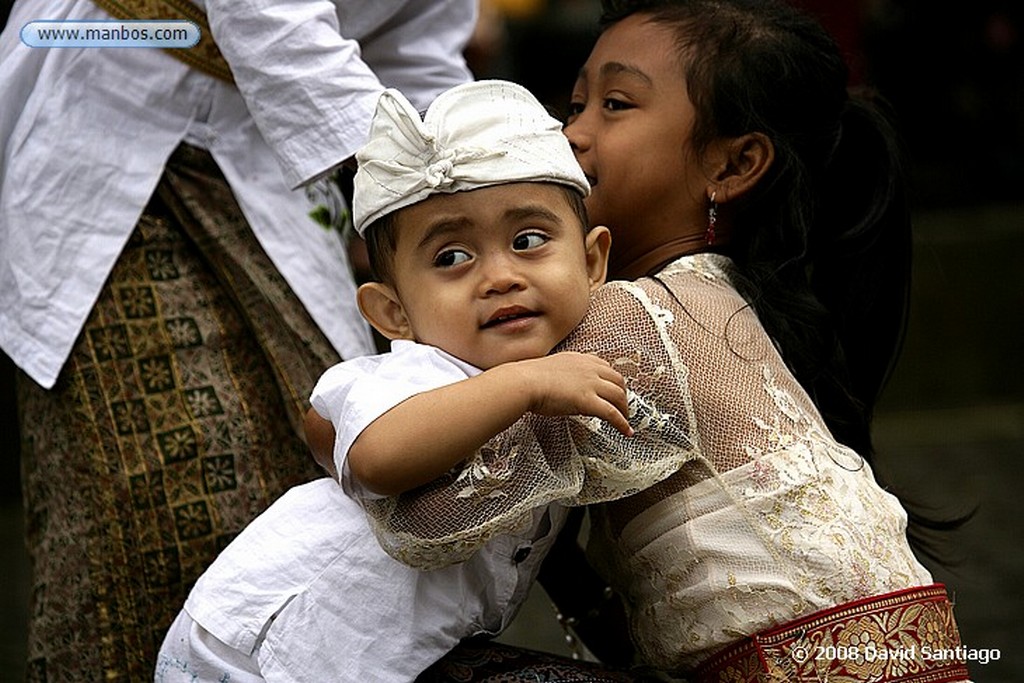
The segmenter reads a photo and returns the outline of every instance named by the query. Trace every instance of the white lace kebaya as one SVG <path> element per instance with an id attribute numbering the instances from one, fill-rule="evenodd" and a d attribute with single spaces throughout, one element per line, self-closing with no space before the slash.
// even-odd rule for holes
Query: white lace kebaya
<path id="1" fill-rule="evenodd" d="M 716 254 L 683 257 L 652 278 L 607 284 L 597 292 L 587 318 L 560 348 L 600 354 L 627 378 L 634 437 L 624 437 L 596 419 L 526 417 L 444 480 L 411 495 L 365 502 L 380 540 L 391 555 L 414 566 L 433 567 L 467 558 L 491 536 L 524 524 L 530 509 L 551 500 L 592 505 L 591 558 L 626 599 L 638 648 L 647 663 L 669 671 L 684 671 L 745 636 L 824 608 L 933 582 L 927 570 L 914 558 L 905 537 L 906 515 L 896 498 L 880 489 L 863 458 L 835 441 L 806 393 L 795 380 L 752 311 L 730 283 L 731 260 Z"/>

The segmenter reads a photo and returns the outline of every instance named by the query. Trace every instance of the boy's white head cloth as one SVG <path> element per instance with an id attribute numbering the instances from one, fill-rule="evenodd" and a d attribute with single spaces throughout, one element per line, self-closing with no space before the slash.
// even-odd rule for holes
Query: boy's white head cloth
<path id="1" fill-rule="evenodd" d="M 514 182 L 553 182 L 576 188 L 585 195 L 590 193 L 589 185 L 562 131 L 562 123 L 551 116 L 530 92 L 518 84 L 497 80 L 481 80 L 457 86 L 436 97 L 423 118 L 398 90 L 388 89 L 380 96 L 371 126 L 369 142 L 356 154 L 358 169 L 354 179 L 353 215 L 355 228 L 360 235 L 377 219 L 436 194 L 457 192 Z"/>

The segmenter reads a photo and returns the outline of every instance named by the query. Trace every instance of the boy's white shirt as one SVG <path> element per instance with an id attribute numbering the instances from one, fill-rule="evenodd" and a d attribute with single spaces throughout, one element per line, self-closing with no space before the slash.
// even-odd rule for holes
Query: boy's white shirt
<path id="1" fill-rule="evenodd" d="M 238 653 L 238 659 L 225 663 L 224 670 L 255 660 L 265 681 L 410 681 L 464 637 L 496 633 L 508 626 L 527 595 L 542 561 L 565 520 L 565 509 L 554 505 L 534 511 L 532 527 L 521 534 L 495 537 L 466 562 L 432 571 L 416 571 L 386 555 L 370 530 L 363 509 L 332 480 L 322 479 L 291 489 L 247 527 L 200 578 L 185 604 L 186 617 Z M 315 389 L 312 401 L 324 417 L 344 415 L 345 422 L 334 422 L 339 438 L 350 444 L 368 423 L 411 395 L 469 377 L 480 371 L 435 348 L 403 341 L 394 345 L 392 353 L 354 359 L 333 367 Z M 191 654 L 173 639 L 182 629 L 169 636 L 160 652 L 164 681 L 173 681 L 170 663 L 183 661 Z M 356 403 L 347 413 L 343 404 Z"/>
<path id="2" fill-rule="evenodd" d="M 312 393 L 311 404 L 317 412 L 335 427 L 334 463 L 345 491 L 358 498 L 370 499 L 378 497 L 351 478 L 346 455 L 359 434 L 372 422 L 396 405 L 417 394 L 478 375 L 481 370 L 436 347 L 405 340 L 393 340 L 390 353 L 356 358 L 331 367 L 320 378 Z"/>

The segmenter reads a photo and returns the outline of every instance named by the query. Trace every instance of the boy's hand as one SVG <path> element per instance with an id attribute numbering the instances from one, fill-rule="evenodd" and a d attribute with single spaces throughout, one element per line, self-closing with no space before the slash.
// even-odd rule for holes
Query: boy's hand
<path id="1" fill-rule="evenodd" d="M 530 412 L 547 416 L 580 415 L 594 416 L 606 421 L 626 436 L 631 436 L 633 431 L 628 422 L 627 394 L 624 379 L 608 362 L 595 355 L 572 352 L 563 352 L 540 358 L 521 361 L 510 364 L 519 375 L 519 381 L 530 393 Z"/>

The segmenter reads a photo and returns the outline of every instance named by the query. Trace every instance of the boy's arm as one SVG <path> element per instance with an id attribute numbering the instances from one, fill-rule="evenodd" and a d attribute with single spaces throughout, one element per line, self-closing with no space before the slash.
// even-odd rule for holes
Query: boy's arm
<path id="1" fill-rule="evenodd" d="M 330 421 L 320 415 L 314 408 L 310 408 L 307 412 L 304 419 L 304 428 L 307 444 L 313 454 L 315 461 L 329 473 L 335 480 L 339 479 L 333 456 L 333 450 L 336 434 L 333 426 Z"/>
<path id="2" fill-rule="evenodd" d="M 523 529 L 532 510 L 555 501 L 571 506 L 613 501 L 636 493 L 674 474 L 682 465 L 700 456 L 700 445 L 688 382 L 689 373 L 665 322 L 670 318 L 657 304 L 657 297 L 631 283 L 615 283 L 600 288 L 585 319 L 561 346 L 563 350 L 602 357 L 624 378 L 629 390 L 628 415 L 636 433 L 627 436 L 612 423 L 592 417 L 586 411 L 564 412 L 559 419 L 527 414 L 471 455 L 462 468 L 403 495 L 364 501 L 364 505 L 383 549 L 401 562 L 420 569 L 432 569 L 464 560 L 494 536 Z M 572 393 L 579 378 L 550 375 Z"/>
<path id="3" fill-rule="evenodd" d="M 529 412 L 541 415 L 587 415 L 606 420 L 624 434 L 631 434 L 623 378 L 605 361 L 587 354 L 561 353 L 546 357 L 503 364 L 474 377 L 413 396 L 383 414 L 362 431 L 348 452 L 347 461 L 352 474 L 366 489 L 381 495 L 396 495 L 430 482 L 473 454 L 487 442 Z"/>

